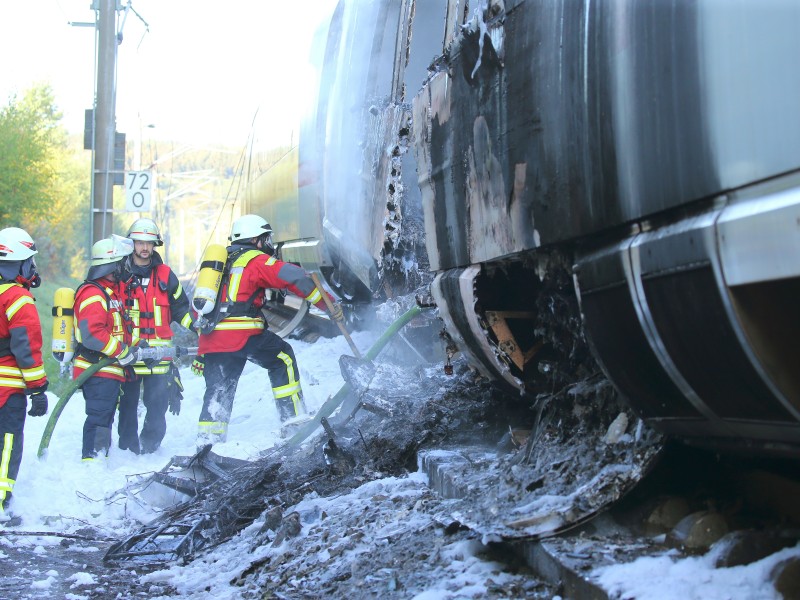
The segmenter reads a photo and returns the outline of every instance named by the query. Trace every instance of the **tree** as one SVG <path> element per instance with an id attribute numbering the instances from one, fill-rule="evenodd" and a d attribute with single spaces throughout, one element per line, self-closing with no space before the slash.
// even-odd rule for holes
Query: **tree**
<path id="1" fill-rule="evenodd" d="M 22 226 L 37 240 L 40 255 L 37 261 L 42 272 L 75 276 L 84 266 L 74 258 L 83 258 L 85 242 L 88 237 L 88 212 L 90 168 L 70 144 L 68 136 L 60 122 L 62 115 L 56 106 L 51 88 L 46 84 L 40 84 L 24 92 L 21 98 L 10 96 L 7 106 L 0 108 L 0 222 L 5 226 Z"/>
<path id="2" fill-rule="evenodd" d="M 10 98 L 8 105 L 0 109 L 0 195 L 2 202 L 0 209 L 0 220 L 7 222 L 19 221 L 21 215 L 34 216 L 42 213 L 52 197 L 55 174 L 52 152 L 58 136 L 57 124 L 61 117 L 53 102 L 53 97 L 49 86 L 40 86 L 27 91 L 20 101 L 15 95 Z"/>

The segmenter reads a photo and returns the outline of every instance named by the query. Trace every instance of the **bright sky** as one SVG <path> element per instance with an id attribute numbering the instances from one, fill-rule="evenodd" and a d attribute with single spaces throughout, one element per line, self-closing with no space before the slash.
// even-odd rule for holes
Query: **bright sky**
<path id="1" fill-rule="evenodd" d="M 192 142 L 221 142 L 244 146 L 257 110 L 261 119 L 269 116 L 278 136 L 287 136 L 304 97 L 303 90 L 308 77 L 307 56 L 310 39 L 319 18 L 331 8 L 335 0 L 306 0 L 299 15 L 296 3 L 271 0 L 117 0 L 124 6 L 130 5 L 139 16 L 130 10 L 122 30 L 124 39 L 118 50 L 117 129 L 132 141 L 140 128 L 144 137 Z M 70 22 L 94 23 L 95 17 L 91 0 L 0 0 L 0 102 L 5 105 L 10 93 L 20 94 L 36 82 L 50 82 L 69 132 L 82 132 L 85 109 L 92 107 L 94 95 L 95 45 L 94 28 L 70 26 Z"/>

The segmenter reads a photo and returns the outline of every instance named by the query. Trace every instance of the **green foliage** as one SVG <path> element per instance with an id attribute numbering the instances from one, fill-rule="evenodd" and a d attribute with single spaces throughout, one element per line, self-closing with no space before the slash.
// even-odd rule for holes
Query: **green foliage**
<path id="1" fill-rule="evenodd" d="M 0 108 L 0 197 L 2 201 L 0 208 L 0 222 L 16 221 L 21 213 L 33 217 L 43 216 L 53 198 L 56 170 L 53 152 L 63 134 L 56 126 L 61 117 L 54 104 L 52 92 L 47 85 L 26 91 L 22 99 L 12 97 L 7 106 Z"/>
<path id="2" fill-rule="evenodd" d="M 89 232 L 90 157 L 70 145 L 68 137 L 60 121 L 62 115 L 56 106 L 51 88 L 44 84 L 28 89 L 21 98 L 11 97 L 6 106 L 0 107 L 0 222 L 4 226 L 17 226 L 25 228 L 35 240 L 39 249 L 37 264 L 42 275 L 77 275 L 84 266 L 75 259 L 81 257 Z"/>

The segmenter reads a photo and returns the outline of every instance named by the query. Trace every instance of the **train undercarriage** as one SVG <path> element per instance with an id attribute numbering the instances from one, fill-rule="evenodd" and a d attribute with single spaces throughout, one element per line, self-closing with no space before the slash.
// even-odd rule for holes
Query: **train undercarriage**
<path id="1" fill-rule="evenodd" d="M 800 453 L 797 369 L 798 352 L 793 333 L 800 330 L 797 311 L 792 309 L 800 281 L 785 250 L 796 244 L 800 210 L 794 176 L 731 195 L 705 210 L 662 224 L 653 221 L 632 227 L 627 238 L 584 245 L 572 254 L 539 250 L 529 255 L 445 272 L 436 277 L 431 288 L 450 337 L 467 350 L 483 373 L 524 394 L 563 387 L 568 371 L 573 378 L 592 370 L 605 373 L 641 417 L 658 431 L 713 449 L 795 457 Z M 576 371 L 563 366 L 583 360 L 589 362 Z"/>

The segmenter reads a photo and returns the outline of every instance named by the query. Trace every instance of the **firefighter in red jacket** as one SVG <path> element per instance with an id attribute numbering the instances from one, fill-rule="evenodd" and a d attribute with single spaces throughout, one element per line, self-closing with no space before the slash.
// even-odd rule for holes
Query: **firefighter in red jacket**
<path id="1" fill-rule="evenodd" d="M 188 299 L 176 275 L 163 261 L 154 248 L 163 244 L 158 227 L 150 218 L 139 218 L 130 227 L 126 236 L 134 243 L 134 252 L 125 259 L 124 292 L 126 309 L 132 325 L 131 336 L 133 346 L 140 345 L 141 339 L 151 348 L 173 348 L 173 331 L 170 324 L 174 321 L 189 329 L 193 325 Z M 158 449 L 166 431 L 166 412 L 169 408 L 174 415 L 179 414 L 182 389 L 179 373 L 171 357 L 158 361 L 138 361 L 130 365 L 135 375 L 123 384 L 119 405 L 119 447 L 139 454 L 151 453 Z M 143 388 L 142 399 L 147 412 L 139 435 L 137 414 L 141 387 Z"/>
<path id="2" fill-rule="evenodd" d="M 111 444 L 111 429 L 120 393 L 121 383 L 125 381 L 124 367 L 138 359 L 137 351 L 130 347 L 130 337 L 126 328 L 124 309 L 124 299 L 120 294 L 118 284 L 122 277 L 124 258 L 133 252 L 133 241 L 120 236 L 112 235 L 95 243 L 92 248 L 91 263 L 86 280 L 76 291 L 74 307 L 75 335 L 78 343 L 74 365 L 75 379 L 91 365 L 108 356 L 117 358 L 117 362 L 102 368 L 82 384 L 82 388 L 86 406 L 86 418 L 83 429 L 82 458 L 88 461 L 100 455 L 107 455 Z"/>
<path id="3" fill-rule="evenodd" d="M 19 228 L 11 227 L 0 230 L 0 437 L 0 518 L 0 522 L 8 521 L 11 517 L 7 510 L 19 470 L 23 449 L 23 433 L 27 403 L 26 394 L 31 398 L 30 416 L 43 416 L 47 413 L 48 403 L 45 392 L 48 385 L 42 358 L 42 336 L 40 320 L 29 289 L 37 287 L 41 283 L 33 256 L 37 253 L 34 242 L 28 233 Z"/>
<path id="4" fill-rule="evenodd" d="M 248 360 L 268 370 L 273 394 L 282 422 L 306 412 L 294 352 L 290 344 L 268 329 L 261 310 L 267 288 L 287 290 L 324 310 L 326 306 L 320 291 L 305 271 L 294 264 L 282 262 L 273 256 L 272 229 L 266 220 L 256 215 L 243 215 L 232 224 L 226 269 L 216 309 L 221 311 L 222 318 L 211 319 L 217 323 L 210 332 L 200 331 L 198 357 L 193 365 L 193 372 L 204 375 L 206 387 L 199 423 L 198 445 L 225 441 L 238 380 Z M 343 319 L 341 306 L 334 304 L 333 319 Z"/>

